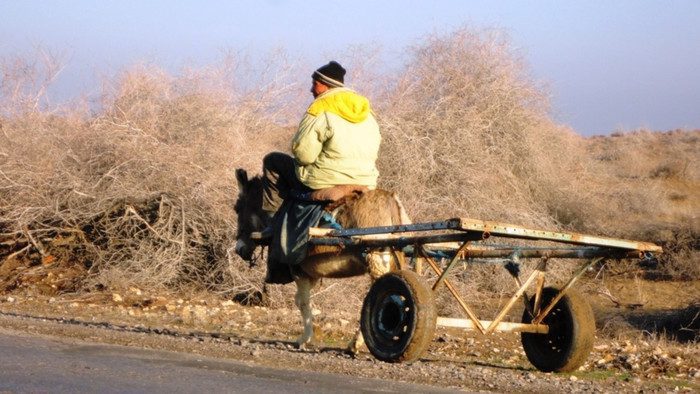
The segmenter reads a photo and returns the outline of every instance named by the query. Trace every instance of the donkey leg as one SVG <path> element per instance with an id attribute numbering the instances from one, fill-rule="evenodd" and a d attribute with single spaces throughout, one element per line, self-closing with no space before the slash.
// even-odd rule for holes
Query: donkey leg
<path id="1" fill-rule="evenodd" d="M 398 262 L 394 261 L 395 259 L 390 249 L 386 248 L 385 250 L 379 251 L 373 251 L 367 254 L 367 262 L 370 276 L 373 281 L 392 270 L 392 266 L 398 266 Z"/>
<path id="2" fill-rule="evenodd" d="M 380 251 L 370 252 L 367 256 L 367 261 L 369 269 L 369 272 L 372 282 L 391 270 L 393 258 L 391 251 L 387 249 L 386 251 Z M 346 351 L 352 355 L 356 355 L 364 344 L 364 339 L 361 330 L 358 329 L 350 343 L 348 345 Z"/>
<path id="3" fill-rule="evenodd" d="M 304 349 L 314 336 L 314 331 L 312 310 L 310 300 L 311 290 L 315 287 L 317 280 L 306 277 L 301 277 L 296 279 L 297 291 L 295 297 L 295 302 L 300 311 L 303 328 L 303 332 L 297 341 L 297 345 L 300 349 Z"/>
<path id="4" fill-rule="evenodd" d="M 346 349 L 345 353 L 354 356 L 358 354 L 361 347 L 365 344 L 364 339 L 362 333 L 360 329 L 358 329 L 353 338 Z"/>

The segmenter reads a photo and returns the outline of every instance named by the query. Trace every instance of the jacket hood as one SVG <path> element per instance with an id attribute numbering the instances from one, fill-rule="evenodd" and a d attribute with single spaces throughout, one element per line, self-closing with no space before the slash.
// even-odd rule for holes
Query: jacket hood
<path id="1" fill-rule="evenodd" d="M 317 97 L 307 110 L 310 115 L 317 116 L 323 112 L 330 112 L 335 114 L 352 123 L 358 123 L 363 121 L 368 117 L 371 112 L 370 104 L 368 99 L 348 89 L 339 88 L 332 89 Z"/>

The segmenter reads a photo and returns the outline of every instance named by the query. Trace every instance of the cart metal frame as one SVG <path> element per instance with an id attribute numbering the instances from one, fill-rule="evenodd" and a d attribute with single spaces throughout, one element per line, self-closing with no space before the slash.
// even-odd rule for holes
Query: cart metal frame
<path id="1" fill-rule="evenodd" d="M 588 268 L 606 258 L 626 258 L 653 259 L 662 252 L 662 248 L 652 243 L 582 234 L 533 229 L 511 224 L 465 218 L 456 218 L 442 221 L 403 225 L 339 230 L 313 227 L 309 231 L 309 243 L 313 245 L 332 245 L 344 248 L 356 248 L 373 249 L 386 247 L 402 251 L 413 259 L 415 271 L 421 276 L 423 270 L 421 257 L 438 277 L 431 289 L 435 292 L 444 285 L 452 295 L 468 319 L 437 317 L 437 325 L 478 331 L 482 334 L 491 334 L 495 332 L 519 332 L 547 334 L 550 328 L 542 322 L 566 293 Z M 448 278 L 450 271 L 461 261 L 471 262 L 476 259 L 507 262 L 504 266 L 516 281 L 517 289 L 492 321 L 479 319 L 472 309 L 462 298 Z M 542 305 L 542 294 L 544 287 L 547 261 L 551 258 L 587 259 L 547 305 Z M 533 318 L 529 324 L 502 321 L 521 297 L 525 302 L 526 307 Z M 534 241 L 549 241 L 551 245 L 537 246 L 507 245 L 490 245 L 479 242 L 493 237 Z M 520 259 L 540 258 L 539 264 L 523 282 L 519 274 Z M 535 282 L 534 307 L 530 303 L 527 290 Z M 450 259 L 443 270 L 437 262 L 436 258 Z M 402 266 L 406 266 L 405 262 L 399 258 Z"/>

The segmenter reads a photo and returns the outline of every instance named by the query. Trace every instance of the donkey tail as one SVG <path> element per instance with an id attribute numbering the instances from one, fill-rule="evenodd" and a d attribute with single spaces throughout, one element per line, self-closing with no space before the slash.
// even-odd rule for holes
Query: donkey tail
<path id="1" fill-rule="evenodd" d="M 392 208 L 392 224 L 411 224 L 412 222 L 405 209 L 401 201 L 396 193 L 392 191 L 392 196 L 395 202 Z"/>

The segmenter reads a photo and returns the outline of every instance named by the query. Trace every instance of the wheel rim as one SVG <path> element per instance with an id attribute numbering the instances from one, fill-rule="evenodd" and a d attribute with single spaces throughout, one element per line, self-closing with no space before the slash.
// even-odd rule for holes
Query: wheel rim
<path id="1" fill-rule="evenodd" d="M 407 300 L 404 296 L 396 294 L 391 294 L 384 298 L 377 308 L 376 330 L 385 340 L 392 341 L 398 341 L 407 333 L 410 320 L 410 310 Z"/>
<path id="2" fill-rule="evenodd" d="M 545 335 L 541 337 L 541 343 L 547 347 L 552 354 L 560 354 L 568 352 L 571 346 L 570 335 L 571 337 L 571 316 L 559 306 L 556 306 L 542 322 L 549 326 L 549 334 Z"/>
<path id="3" fill-rule="evenodd" d="M 587 301 L 576 292 L 569 292 L 560 299 L 550 313 L 541 322 L 549 326 L 549 334 L 521 333 L 521 340 L 526 354 L 530 362 L 538 369 L 545 372 L 570 372 L 575 370 L 585 362 L 590 353 L 593 344 L 595 328 L 594 316 Z M 555 288 L 548 287 L 543 289 L 542 298 L 542 304 L 547 305 L 560 291 Z M 531 323 L 533 316 L 526 310 L 523 314 L 523 323 Z"/>
<path id="4" fill-rule="evenodd" d="M 571 357 L 575 332 L 573 317 L 568 305 L 567 296 L 557 302 L 555 306 L 541 322 L 549 327 L 549 332 L 546 334 L 522 333 L 521 337 L 525 351 L 532 364 L 542 371 L 559 371 Z M 558 290 L 551 288 L 545 288 L 542 299 L 543 305 L 547 305 L 557 294 Z M 528 323 L 532 322 L 532 316 L 525 310 L 523 322 Z"/>
<path id="5" fill-rule="evenodd" d="M 402 270 L 385 274 L 372 285 L 363 303 L 361 318 L 361 328 L 368 350 L 378 359 L 388 362 L 412 362 L 418 360 L 432 339 L 436 323 L 436 311 L 431 291 L 422 283 L 421 279 L 416 273 L 406 270 Z"/>

